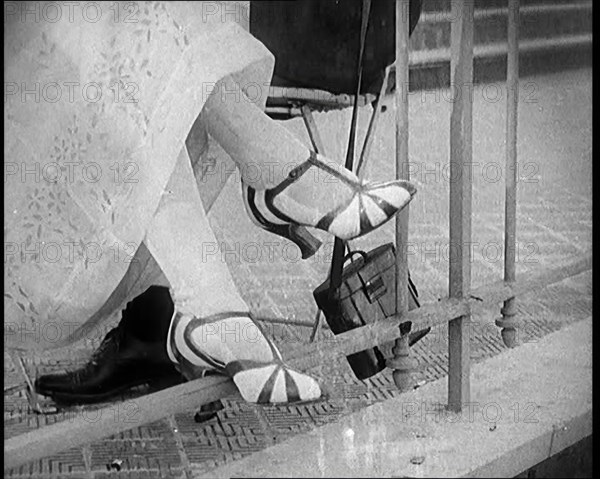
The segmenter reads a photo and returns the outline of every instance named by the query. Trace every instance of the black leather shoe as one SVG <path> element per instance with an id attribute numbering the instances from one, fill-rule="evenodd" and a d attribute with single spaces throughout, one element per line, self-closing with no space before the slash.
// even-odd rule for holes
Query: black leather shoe
<path id="1" fill-rule="evenodd" d="M 142 341 L 128 333 L 121 323 L 118 327 L 109 332 L 86 365 L 74 371 L 41 376 L 35 382 L 35 388 L 38 393 L 51 397 L 55 401 L 61 403 L 91 403 L 106 400 L 132 387 L 147 384 L 163 388 L 183 382 L 184 378 L 175 368 L 166 353 L 164 340 L 152 342 Z"/>
<path id="2" fill-rule="evenodd" d="M 144 384 L 149 384 L 153 390 L 162 389 L 184 382 L 185 378 L 175 368 L 166 351 L 167 333 L 174 310 L 174 305 L 167 287 L 160 286 L 152 286 L 127 304 L 118 327 L 110 331 L 84 367 L 75 371 L 41 376 L 35 382 L 35 388 L 38 393 L 52 398 L 55 402 L 65 404 L 77 404 L 101 402 L 129 389 Z M 196 422 L 205 422 L 216 416 L 218 411 L 224 408 L 220 400 L 202 406 L 195 416 Z"/>

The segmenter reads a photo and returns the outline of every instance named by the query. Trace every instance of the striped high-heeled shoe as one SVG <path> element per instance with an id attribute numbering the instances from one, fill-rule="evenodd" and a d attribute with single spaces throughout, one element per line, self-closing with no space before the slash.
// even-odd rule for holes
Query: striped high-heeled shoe
<path id="1" fill-rule="evenodd" d="M 275 214 L 271 213 L 269 209 L 264 203 L 264 195 L 249 186 L 242 184 L 242 192 L 245 206 L 248 214 L 251 219 L 256 225 L 269 232 L 285 238 L 295 243 L 300 249 L 302 259 L 307 259 L 313 256 L 318 250 L 323 243 L 310 233 L 304 226 L 284 220 Z"/>
<path id="2" fill-rule="evenodd" d="M 202 318 L 175 312 L 169 331 L 167 341 L 167 351 L 169 356 L 184 376 L 190 379 L 201 377 L 210 371 L 216 371 L 231 377 L 245 401 L 262 404 L 274 404 L 308 402 L 321 398 L 321 390 L 317 381 L 307 375 L 291 369 L 284 363 L 281 355 L 275 346 L 262 332 L 248 312 L 225 312 Z"/>
<path id="3" fill-rule="evenodd" d="M 309 158 L 291 171 L 287 178 L 274 188 L 258 191 L 246 186 L 244 196 L 248 211 L 251 217 L 259 226 L 288 238 L 304 249 L 303 254 L 310 252 L 311 236 L 302 226 L 310 226 L 326 231 L 343 240 L 350 240 L 363 235 L 379 227 L 390 219 L 410 202 L 416 193 L 416 188 L 409 181 L 399 180 L 384 182 L 362 182 L 349 170 L 333 167 L 321 159 L 319 154 L 311 151 Z M 311 167 L 315 167 L 338 179 L 354 190 L 354 194 L 345 204 L 331 205 L 331 209 L 314 224 L 297 220 L 292 212 L 285 213 L 277 205 L 278 197 L 284 197 L 286 188 L 300 179 Z M 329 186 L 334 188 L 335 184 Z"/>

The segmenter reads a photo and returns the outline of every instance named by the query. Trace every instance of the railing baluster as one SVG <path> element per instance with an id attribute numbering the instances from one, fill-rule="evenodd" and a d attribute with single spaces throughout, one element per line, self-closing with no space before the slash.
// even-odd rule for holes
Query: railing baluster
<path id="1" fill-rule="evenodd" d="M 395 78 L 396 84 L 395 95 L 396 117 L 396 177 L 402 179 L 409 180 L 408 138 L 409 140 L 408 99 L 409 69 L 409 15 L 408 8 L 409 2 L 405 0 L 396 0 L 396 67 Z M 406 254 L 406 247 L 408 240 L 409 206 L 396 216 L 396 295 L 397 313 L 401 315 L 408 311 L 407 283 L 408 279 L 408 268 Z M 386 363 L 393 371 L 393 378 L 396 386 L 403 391 L 411 385 L 411 373 L 414 368 L 413 362 L 410 356 L 410 348 L 408 344 L 408 334 L 404 334 L 396 340 L 393 350 L 394 357 Z"/>
<path id="2" fill-rule="evenodd" d="M 472 95 L 468 94 L 473 82 L 473 14 L 474 6 L 472 0 L 452 1 L 451 50 L 451 59 L 452 85 L 456 94 L 452 107 L 450 130 L 450 205 L 449 209 L 450 223 L 450 238 L 449 297 L 454 298 L 461 298 L 469 294 L 471 275 L 471 262 L 469 245 L 471 241 L 471 217 L 472 175 L 466 174 L 472 163 Z M 470 354 L 469 333 L 470 315 L 466 315 L 450 322 L 448 327 L 449 353 L 448 408 L 459 412 L 464 404 L 470 400 Z"/>
<path id="3" fill-rule="evenodd" d="M 517 140 L 519 85 L 519 64 L 518 41 L 520 14 L 519 10 L 520 4 L 519 0 L 509 0 L 508 7 L 508 46 L 507 69 L 507 109 L 506 132 L 506 161 L 505 208 L 504 281 L 509 282 L 514 282 L 516 277 L 516 217 L 517 195 Z M 516 299 L 514 297 L 505 301 L 501 310 L 502 318 L 496 319 L 496 325 L 502 328 L 501 332 L 504 344 L 509 347 L 515 347 L 517 343 Z"/>

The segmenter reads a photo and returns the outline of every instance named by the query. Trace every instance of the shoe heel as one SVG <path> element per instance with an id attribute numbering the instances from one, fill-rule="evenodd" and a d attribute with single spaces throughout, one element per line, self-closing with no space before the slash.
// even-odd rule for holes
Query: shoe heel
<path id="1" fill-rule="evenodd" d="M 244 203 L 248 214 L 253 223 L 266 231 L 287 239 L 295 243 L 301 251 L 301 255 L 302 259 L 307 259 L 314 255 L 323 243 L 312 235 L 305 227 L 295 223 L 290 222 L 289 218 L 283 220 L 278 224 L 266 219 L 256 206 L 255 199 L 256 191 L 252 188 L 244 186 L 243 193 Z"/>
<path id="2" fill-rule="evenodd" d="M 308 231 L 306 227 L 293 224 L 289 226 L 289 234 L 288 239 L 295 243 L 300 248 L 302 259 L 307 259 L 313 256 L 321 246 L 322 242 Z"/>
<path id="3" fill-rule="evenodd" d="M 196 412 L 194 416 L 194 421 L 197 423 L 201 423 L 206 422 L 217 416 L 218 412 L 224 409 L 223 403 L 219 400 L 213 402 L 205 404 L 198 410 Z"/>

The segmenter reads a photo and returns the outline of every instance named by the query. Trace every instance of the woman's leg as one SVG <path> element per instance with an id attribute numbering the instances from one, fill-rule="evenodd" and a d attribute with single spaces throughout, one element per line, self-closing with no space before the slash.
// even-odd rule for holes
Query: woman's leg
<path id="1" fill-rule="evenodd" d="M 259 189 L 271 188 L 282 182 L 293 167 L 302 163 L 309 157 L 310 151 L 297 137 L 284 127 L 270 118 L 254 103 L 245 95 L 240 86 L 234 79 L 228 76 L 220 80 L 206 102 L 201 115 L 209 133 L 218 142 L 237 164 L 244 182 L 250 186 Z"/>
<path id="2" fill-rule="evenodd" d="M 344 239 L 352 239 L 376 228 L 409 203 L 416 191 L 412 184 L 399 180 L 379 184 L 363 183 L 352 173 L 337 163 L 313 152 L 283 126 L 271 119 L 245 95 L 239 85 L 229 76 L 220 81 L 203 108 L 202 116 L 209 132 L 237 164 L 246 188 L 250 188 L 251 207 L 260 223 L 281 224 L 285 222 L 317 227 Z M 261 191 L 263 195 L 257 194 L 253 190 Z"/>
<path id="3" fill-rule="evenodd" d="M 226 309 L 235 310 L 247 310 L 247 306 L 240 296 L 227 267 L 220 256 L 218 242 L 209 223 L 195 183 L 190 161 L 186 150 L 182 149 L 173 172 L 147 234 L 145 243 L 170 283 L 175 302 L 181 311 L 203 316 L 208 316 Z"/>
<path id="4" fill-rule="evenodd" d="M 178 362 L 185 375 L 196 377 L 211 369 L 217 369 L 232 376 L 245 400 L 255 402 L 284 402 L 301 399 L 314 399 L 320 396 L 319 386 L 312 378 L 288 369 L 282 364 L 280 354 L 250 317 L 248 306 L 241 297 L 225 263 L 218 252 L 219 247 L 202 205 L 186 150 L 182 149 L 181 154 L 146 237 L 146 244 L 170 283 L 175 307 L 175 314 L 170 328 L 167 349 L 172 360 Z"/>

